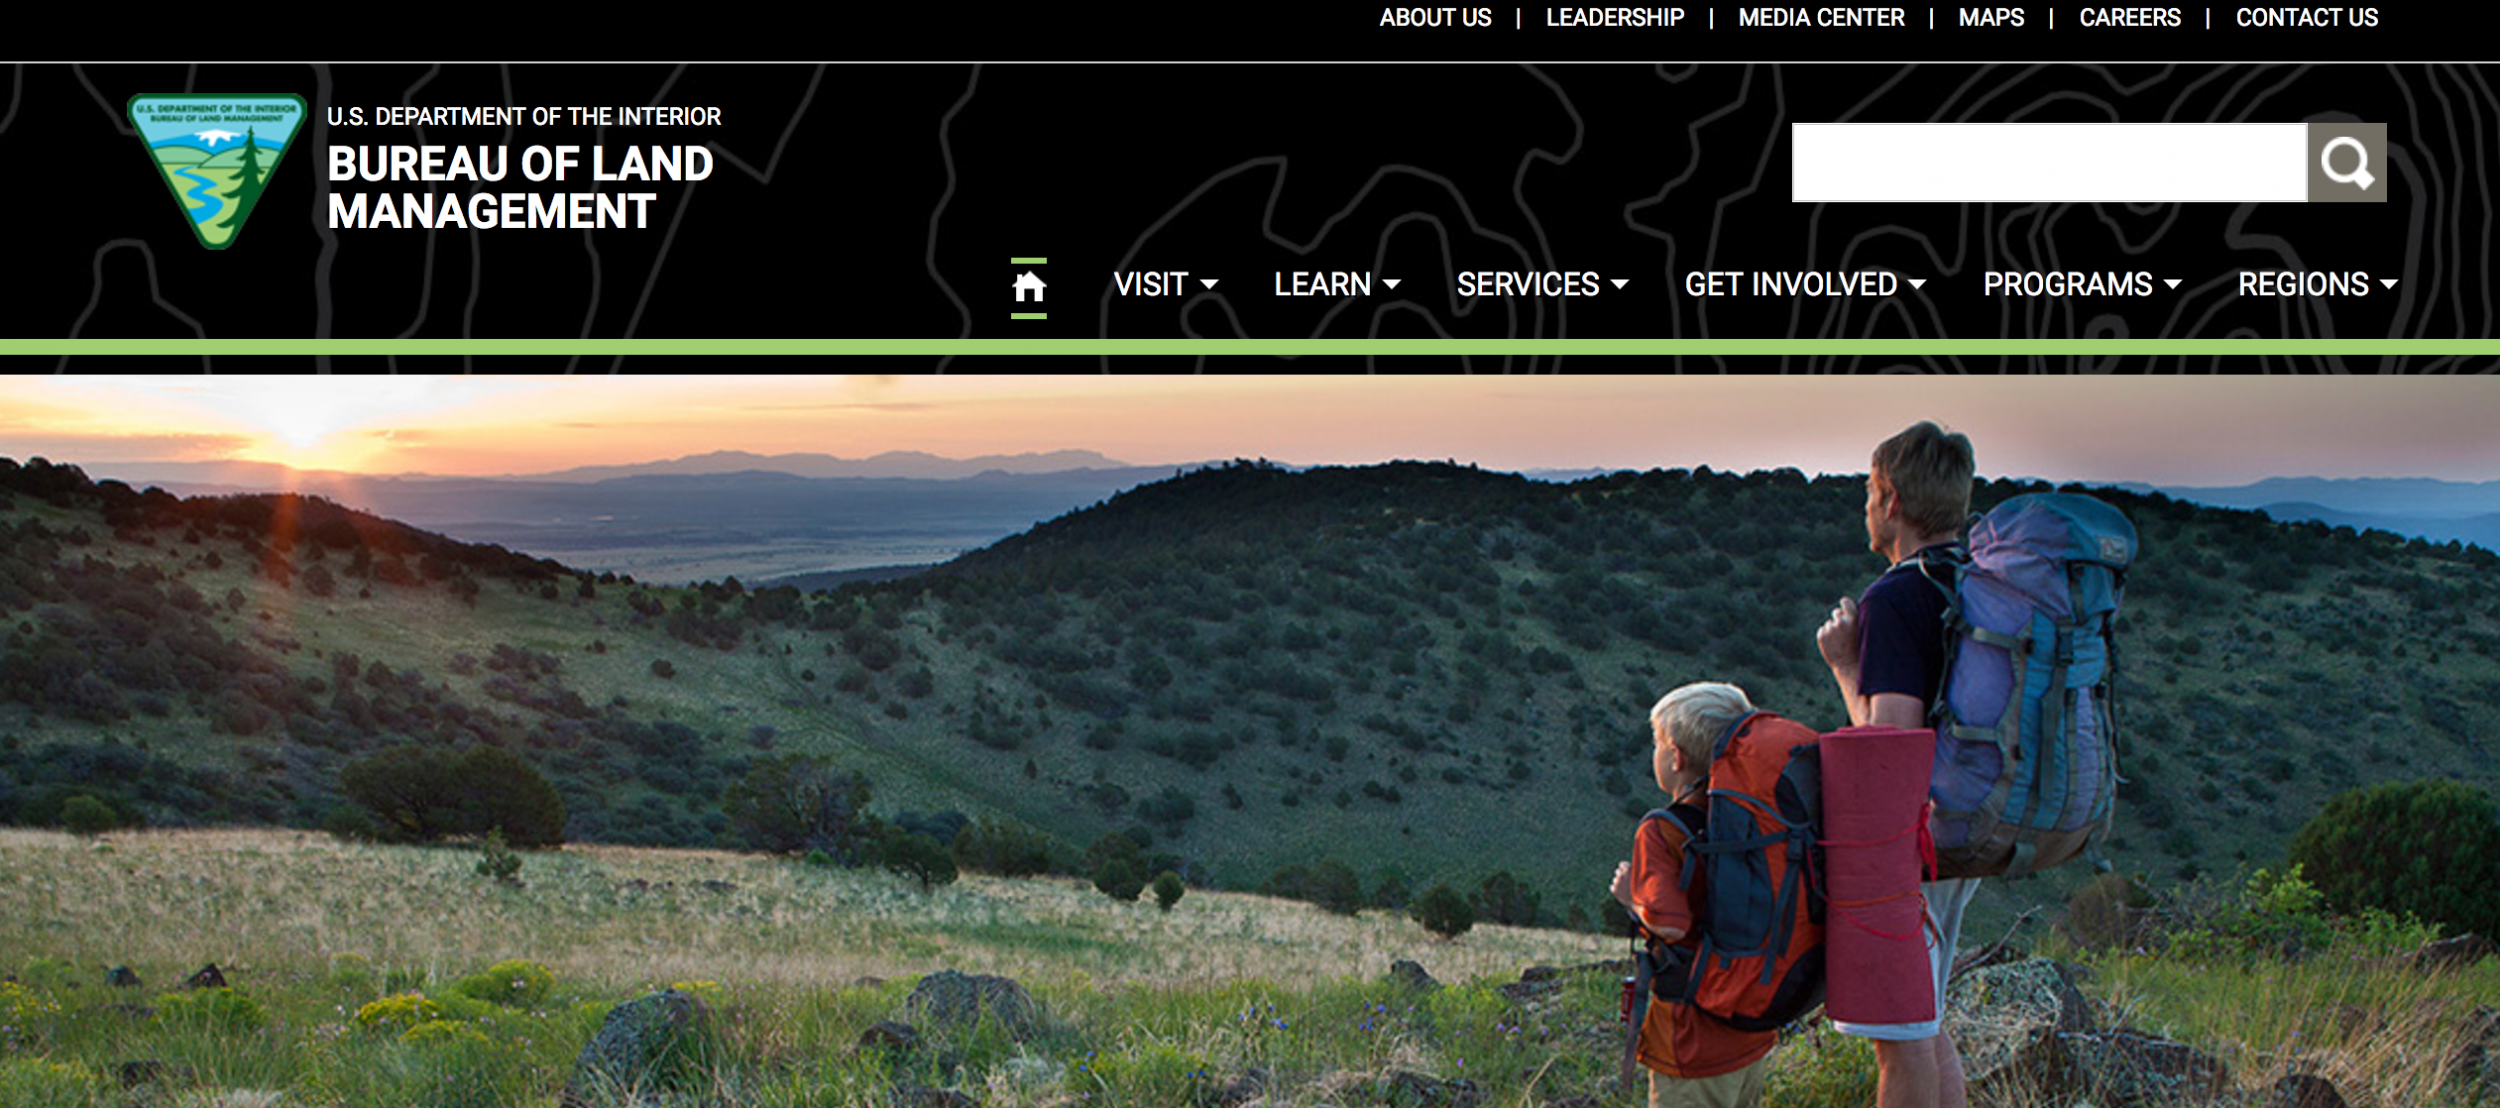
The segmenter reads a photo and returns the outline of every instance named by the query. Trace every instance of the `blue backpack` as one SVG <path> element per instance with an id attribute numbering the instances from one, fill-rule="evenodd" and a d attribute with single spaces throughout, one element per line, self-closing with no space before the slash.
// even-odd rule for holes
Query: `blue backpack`
<path id="1" fill-rule="evenodd" d="M 1947 594 L 1945 675 L 1942 688 L 1929 710 L 1937 747 L 1929 794 L 1935 806 L 1932 822 L 1941 877 L 2020 876 L 2096 851 L 2111 826 L 2118 775 L 2112 695 L 2117 662 L 2113 625 L 2127 571 L 2138 550 L 2136 530 L 2120 511 L 2097 498 L 2077 493 L 2044 493 L 2014 496 L 1971 523 L 1966 559 L 1930 559 L 1921 568 Z"/>

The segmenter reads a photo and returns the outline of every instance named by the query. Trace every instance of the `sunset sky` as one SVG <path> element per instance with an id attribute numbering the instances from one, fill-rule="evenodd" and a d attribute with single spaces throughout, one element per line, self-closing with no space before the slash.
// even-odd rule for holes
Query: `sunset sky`
<path id="1" fill-rule="evenodd" d="M 1141 465 L 1259 456 L 1290 464 L 1361 464 L 1402 458 L 1449 459 L 1502 469 L 1794 466 L 1808 473 L 1863 473 L 1872 443 L 1921 418 L 1971 434 L 1983 475 L 2216 485 L 2295 475 L 2500 479 L 2500 378 L 1649 377 L 1164 377 L 839 376 L 503 378 L 415 377 L 42 377 L 0 380 L 0 456 L 74 462 L 109 477 L 114 462 L 253 460 L 368 473 L 519 474 L 731 450 L 864 456 L 901 449 L 955 457 L 1082 448 Z"/>

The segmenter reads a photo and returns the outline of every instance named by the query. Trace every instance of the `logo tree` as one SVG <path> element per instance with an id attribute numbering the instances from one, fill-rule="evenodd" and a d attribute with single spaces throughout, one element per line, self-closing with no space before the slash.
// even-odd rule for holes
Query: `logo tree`
<path id="1" fill-rule="evenodd" d="M 236 202 L 236 211 L 230 223 L 238 227 L 247 219 L 265 185 L 266 173 L 259 161 L 255 129 L 247 128 L 236 187 L 223 195 Z"/>

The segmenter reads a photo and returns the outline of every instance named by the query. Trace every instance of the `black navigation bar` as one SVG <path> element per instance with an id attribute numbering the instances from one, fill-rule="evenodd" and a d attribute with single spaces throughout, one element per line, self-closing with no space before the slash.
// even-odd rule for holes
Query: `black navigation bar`
<path id="1" fill-rule="evenodd" d="M 499 12 L 490 25 L 416 19 L 386 35 L 345 30 L 317 37 L 260 37 L 243 49 L 222 51 L 218 62 L 930 62 L 1349 62 L 1518 61 L 1697 62 L 2429 62 L 2453 60 L 2467 27 L 2460 11 L 2444 6 L 1930 5 L 1558 5 L 1274 3 L 1251 6 L 1114 3 L 1078 5 L 921 4 L 864 6 L 796 17 L 745 18 L 702 10 L 664 18 Z M 198 42 L 191 34 L 116 25 L 11 44 L 38 54 L 4 61 L 197 61 Z"/>

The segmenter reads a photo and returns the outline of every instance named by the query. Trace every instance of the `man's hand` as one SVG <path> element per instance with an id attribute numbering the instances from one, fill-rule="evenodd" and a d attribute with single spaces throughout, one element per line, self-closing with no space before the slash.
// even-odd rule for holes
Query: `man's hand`
<path id="1" fill-rule="evenodd" d="M 1859 663 L 1860 633 L 1856 601 L 1843 597 L 1817 633 L 1817 645 L 1828 666 L 1837 673 L 1855 671 Z"/>
<path id="2" fill-rule="evenodd" d="M 1630 910 L 1635 908 L 1632 893 L 1631 862 L 1625 861 L 1619 863 L 1614 873 L 1610 889 L 1611 895 L 1626 908 Z"/>

